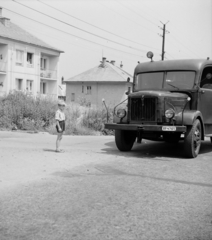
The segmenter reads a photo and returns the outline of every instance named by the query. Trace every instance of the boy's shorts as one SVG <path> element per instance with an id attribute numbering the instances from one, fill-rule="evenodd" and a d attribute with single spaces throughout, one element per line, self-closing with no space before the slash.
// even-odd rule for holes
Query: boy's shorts
<path id="1" fill-rule="evenodd" d="M 59 121 L 59 126 L 60 124 L 61 131 L 59 131 L 57 124 L 56 126 L 57 132 L 60 133 L 64 132 L 65 130 L 65 121 Z"/>

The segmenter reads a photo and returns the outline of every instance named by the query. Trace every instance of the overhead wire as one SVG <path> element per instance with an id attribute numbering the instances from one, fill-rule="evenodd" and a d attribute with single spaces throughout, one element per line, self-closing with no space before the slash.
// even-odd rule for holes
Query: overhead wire
<path id="1" fill-rule="evenodd" d="M 149 22 L 156 26 L 159 26 L 153 22 L 140 14 L 139 14 L 135 11 L 133 11 L 135 10 L 131 8 L 126 6 L 126 5 L 122 3 L 118 0 L 115 0 L 116 2 L 123 6 L 130 11 L 134 12 L 135 14 Z"/>
<path id="2" fill-rule="evenodd" d="M 61 43 L 61 41 L 65 43 L 70 44 L 70 42 L 60 38 L 55 38 L 57 37 L 47 34 L 46 32 L 44 33 L 37 29 L 33 28 L 33 32 L 35 32 L 35 31 L 42 35 L 50 37 L 51 39 L 55 39 L 56 41 L 60 41 Z M 83 45 L 79 43 L 75 43 L 71 42 L 71 45 L 73 45 L 79 48 L 83 48 L 85 49 L 99 54 L 100 52 L 99 50 L 95 49 L 93 49 L 87 46 L 88 45 Z M 133 57 L 134 59 L 136 58 L 137 60 L 137 56 L 126 56 L 126 55 L 123 57 L 123 54 L 122 57 L 123 59 L 124 57 L 124 61 L 126 61 L 126 59 L 127 59 L 131 60 L 127 62 L 133 61 L 132 60 Z M 30 26 L 22 23 L 19 25 L 22 25 L 26 28 L 31 28 Z M 121 57 L 120 53 L 113 53 L 113 55 L 115 55 Z M 132 57 L 130 58 L 128 57 L 130 57 Z M 67 55 L 67 52 L 66 53 Z"/>
<path id="3" fill-rule="evenodd" d="M 199 58 L 199 56 L 195 53 L 192 51 L 186 46 L 172 35 L 170 35 L 173 39 L 179 43 L 185 48 L 188 50 L 186 51 L 188 51 Z"/>
<path id="4" fill-rule="evenodd" d="M 96 0 L 96 2 L 97 2 L 103 6 L 107 8 L 111 11 L 112 11 L 116 14 L 120 15 L 121 16 L 129 21 L 130 21 L 136 24 L 146 30 L 152 33 L 156 33 L 157 35 L 157 32 L 149 29 L 149 28 L 146 27 L 142 25 L 138 22 L 137 21 L 133 21 L 133 20 L 123 15 L 111 8 L 104 4 L 100 1 Z"/>
<path id="5" fill-rule="evenodd" d="M 182 45 L 189 51 L 190 51 L 190 53 L 194 54 L 194 55 L 199 57 L 197 54 L 192 51 L 186 46 L 179 41 L 175 38 L 176 42 L 177 41 Z M 150 13 L 148 14 L 151 14 L 156 20 L 155 16 L 152 15 L 151 12 L 152 11 L 158 15 L 159 17 L 159 14 L 157 13 L 151 8 L 145 5 L 143 1 L 141 1 L 142 3 L 145 7 L 150 9 Z M 184 33 L 172 23 L 173 26 L 180 32 L 184 35 Z M 194 9 L 194 6 L 193 7 Z"/>
<path id="6" fill-rule="evenodd" d="M 42 12 L 32 8 L 15 0 L 10 0 L 25 7 L 30 9 L 43 15 L 55 20 L 64 24 L 72 27 L 79 30 L 89 34 L 93 36 L 97 37 L 110 42 L 122 46 L 135 50 L 143 52 L 147 52 L 144 50 L 143 50 L 129 46 L 115 41 L 101 36 L 83 29 L 75 26 L 59 19 Z"/>
<path id="7" fill-rule="evenodd" d="M 79 21 L 80 21 L 95 28 L 110 34 L 120 38 L 123 39 L 124 39 L 130 42 L 135 43 L 142 46 L 149 47 L 150 47 L 150 46 L 143 44 L 140 43 L 129 39 L 114 33 L 99 27 L 95 25 L 81 19 L 70 14 L 58 9 L 59 8 L 56 8 L 40 0 L 36 0 L 39 2 L 53 9 L 66 15 L 78 20 Z"/>
<path id="8" fill-rule="evenodd" d="M 6 10 L 11 12 L 28 19 L 30 20 L 38 23 L 49 28 L 51 28 L 58 31 L 66 34 L 71 36 L 93 44 L 105 47 L 106 48 L 114 50 L 120 52 L 127 54 L 136 56 L 144 58 L 146 57 L 140 55 L 128 52 L 111 47 L 107 46 L 103 44 L 92 41 L 78 36 L 65 31 L 59 29 L 51 26 L 47 24 L 43 23 L 31 18 L 25 16 L 19 13 L 13 11 L 9 9 L 4 7 L 5 10 L 6 8 Z"/>

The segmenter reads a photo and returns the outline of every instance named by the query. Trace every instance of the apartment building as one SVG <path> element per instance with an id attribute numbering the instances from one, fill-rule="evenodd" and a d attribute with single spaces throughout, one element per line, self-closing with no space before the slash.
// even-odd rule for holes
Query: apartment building
<path id="1" fill-rule="evenodd" d="M 7 94 L 13 90 L 23 91 L 33 95 L 49 96 L 57 98 L 58 94 L 58 85 L 60 84 L 59 75 L 59 62 L 60 54 L 62 51 L 51 46 L 24 30 L 12 22 L 7 18 L 2 16 L 2 9 L 0 6 L 0 96 Z"/>

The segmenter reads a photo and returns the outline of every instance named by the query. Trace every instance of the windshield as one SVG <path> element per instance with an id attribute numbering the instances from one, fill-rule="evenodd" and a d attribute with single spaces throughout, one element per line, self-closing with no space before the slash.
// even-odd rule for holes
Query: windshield
<path id="1" fill-rule="evenodd" d="M 192 89 L 194 85 L 195 76 L 195 72 L 193 71 L 171 71 L 167 72 L 158 72 L 142 73 L 137 75 L 135 83 L 135 91 L 138 90 L 159 90 L 163 89 L 167 90 L 180 89 Z"/>

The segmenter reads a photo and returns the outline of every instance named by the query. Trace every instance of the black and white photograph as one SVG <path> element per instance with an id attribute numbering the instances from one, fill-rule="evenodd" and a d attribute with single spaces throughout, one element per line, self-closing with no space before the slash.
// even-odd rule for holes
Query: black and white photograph
<path id="1" fill-rule="evenodd" d="M 0 0 L 0 240 L 212 240 L 212 0 Z"/>

